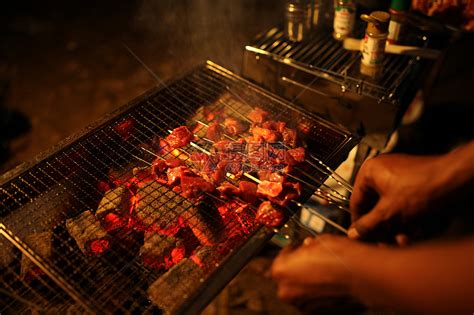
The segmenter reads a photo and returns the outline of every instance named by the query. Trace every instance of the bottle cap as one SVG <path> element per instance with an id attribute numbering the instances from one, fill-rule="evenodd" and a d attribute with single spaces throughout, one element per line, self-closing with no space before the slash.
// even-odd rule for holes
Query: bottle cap
<path id="1" fill-rule="evenodd" d="M 390 20 L 390 14 L 386 12 L 382 11 L 374 11 L 369 15 L 363 14 L 361 15 L 361 19 L 367 22 L 368 22 L 367 31 L 371 33 L 378 34 L 383 34 L 388 32 L 388 28 Z"/>
<path id="2" fill-rule="evenodd" d="M 391 3 L 390 8 L 397 11 L 408 11 L 410 7 L 410 2 L 405 0 L 392 0 Z"/>

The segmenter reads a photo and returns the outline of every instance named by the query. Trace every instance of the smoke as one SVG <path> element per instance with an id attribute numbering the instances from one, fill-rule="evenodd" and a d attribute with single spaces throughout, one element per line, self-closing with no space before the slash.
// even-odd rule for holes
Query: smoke
<path id="1" fill-rule="evenodd" d="M 208 58 L 234 71 L 239 73 L 241 68 L 244 48 L 256 35 L 275 25 L 283 22 L 284 1 L 244 0 L 165 0 L 161 1 L 143 0 L 139 6 L 134 21 L 134 26 L 151 37 L 150 48 L 158 52 L 163 59 L 173 63 L 173 67 L 179 71 L 203 62 Z"/>

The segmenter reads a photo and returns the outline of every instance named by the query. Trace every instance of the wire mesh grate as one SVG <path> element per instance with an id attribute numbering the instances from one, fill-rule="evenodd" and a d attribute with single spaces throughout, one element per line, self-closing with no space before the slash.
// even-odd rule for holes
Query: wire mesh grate
<path id="1" fill-rule="evenodd" d="M 271 112 L 275 120 L 284 120 L 291 126 L 298 122 L 305 122 L 311 125 L 311 134 L 306 138 L 307 149 L 327 164 L 334 166 L 341 162 L 353 144 L 353 139 L 347 132 L 302 111 L 210 62 L 205 67 L 201 67 L 162 88 L 149 93 L 67 145 L 53 151 L 41 161 L 12 178 L 4 179 L 0 188 L 2 235 L 0 242 L 2 278 L 3 279 L 1 313 L 27 313 L 37 309 L 64 312 L 71 310 L 99 312 L 139 312 L 157 310 L 157 306 L 166 311 L 175 310 L 191 299 L 198 290 L 218 269 L 262 228 L 255 218 L 255 208 L 249 207 L 238 214 L 231 211 L 221 214 L 223 207 L 231 207 L 230 201 L 211 195 L 198 199 L 185 199 L 180 193 L 149 179 L 148 170 L 156 157 L 151 150 L 158 138 L 167 136 L 170 130 L 183 125 L 193 128 L 206 121 L 203 106 L 214 112 L 223 112 L 229 116 L 246 115 L 253 107 L 258 106 Z M 196 147 L 191 146 L 165 153 L 162 158 L 172 157 L 189 164 L 189 154 L 210 148 L 213 144 L 198 138 Z M 306 199 L 328 176 L 316 168 L 310 172 L 297 175 L 313 185 L 304 190 Z M 168 286 L 178 279 L 183 279 L 171 293 Z M 163 300 L 150 302 L 150 297 L 160 296 L 160 291 Z M 199 276 L 184 275 L 192 269 Z M 228 179 L 235 184 L 238 180 Z"/>

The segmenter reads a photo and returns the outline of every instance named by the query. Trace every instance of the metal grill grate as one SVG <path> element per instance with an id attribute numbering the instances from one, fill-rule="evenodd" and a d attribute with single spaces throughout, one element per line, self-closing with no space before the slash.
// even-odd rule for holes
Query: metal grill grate
<path id="1" fill-rule="evenodd" d="M 359 62 L 361 56 L 359 52 L 348 51 L 343 48 L 341 42 L 334 40 L 329 32 L 317 33 L 305 42 L 291 42 L 286 39 L 282 28 L 276 27 L 257 37 L 254 42 L 246 47 L 247 51 L 268 56 L 278 61 L 302 67 L 311 71 L 315 74 L 347 89 L 351 89 L 363 95 L 379 99 L 393 96 L 402 81 L 406 79 L 416 61 L 414 57 L 395 55 L 387 55 L 384 60 L 382 76 L 376 81 L 370 80 L 360 75 Z M 356 37 L 362 37 L 363 31 L 360 27 L 358 32 Z"/>
<path id="2" fill-rule="evenodd" d="M 306 140 L 309 151 L 329 166 L 336 167 L 356 142 L 346 131 L 300 111 L 293 106 L 208 61 L 206 66 L 196 70 L 162 88 L 153 90 L 42 156 L 38 163 L 28 165 L 1 179 L 0 195 L 1 205 L 0 248 L 3 256 L 0 267 L 2 271 L 2 313 L 26 313 L 38 310 L 47 310 L 63 313 L 68 311 L 117 312 L 139 312 L 156 310 L 156 303 L 167 313 L 192 308 L 195 301 L 200 305 L 214 293 L 240 269 L 246 261 L 274 233 L 255 222 L 253 208 L 239 216 L 221 217 L 215 208 L 227 202 L 211 195 L 198 202 L 184 198 L 170 189 L 155 183 L 140 183 L 128 189 L 136 189 L 137 198 L 123 202 L 121 193 L 105 200 L 105 204 L 118 202 L 125 207 L 151 207 L 152 212 L 143 210 L 140 224 L 136 224 L 137 216 L 125 213 L 120 222 L 112 220 L 107 228 L 92 215 L 104 201 L 104 192 L 100 185 L 113 179 L 118 187 L 124 187 L 141 167 L 147 167 L 156 158 L 145 146 L 153 142 L 156 136 L 165 137 L 171 130 L 181 125 L 196 126 L 197 121 L 205 122 L 201 106 L 208 106 L 214 111 L 222 110 L 231 116 L 245 115 L 256 105 L 271 112 L 274 118 L 293 124 L 304 120 L 311 123 L 311 133 Z M 143 225 L 148 220 L 164 223 L 158 246 L 174 249 L 165 255 L 169 261 L 166 267 L 147 264 L 139 255 L 144 242 Z M 310 172 L 297 175 L 313 185 L 305 188 L 305 199 L 329 175 L 317 168 L 312 168 Z M 184 151 L 168 153 L 186 161 L 189 153 L 200 149 L 188 146 Z M 157 295 L 161 290 L 166 293 L 160 303 L 150 301 L 150 295 Z M 83 242 L 82 235 L 94 235 L 93 242 Z M 206 233 L 215 238 L 209 247 L 204 238 Z M 211 145 L 201 140 L 197 142 L 201 149 Z M 221 268 L 224 263 L 231 265 L 225 271 Z M 149 288 L 152 283 L 156 293 L 150 293 Z M 170 245 L 165 242 L 181 242 Z"/>

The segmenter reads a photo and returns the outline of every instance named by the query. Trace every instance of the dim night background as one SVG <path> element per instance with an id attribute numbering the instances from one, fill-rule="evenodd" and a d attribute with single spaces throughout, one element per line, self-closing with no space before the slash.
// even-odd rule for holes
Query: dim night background
<path id="1" fill-rule="evenodd" d="M 248 0 L 240 1 L 201 1 L 179 0 L 151 1 L 107 1 L 10 1 L 3 5 L 0 15 L 0 88 L 1 132 L 0 173 L 5 171 L 45 150 L 62 139 L 144 92 L 158 83 L 126 49 L 125 44 L 137 55 L 163 80 L 176 76 L 210 59 L 238 73 L 241 66 L 244 46 L 258 33 L 281 21 L 283 17 L 283 1 Z"/>

